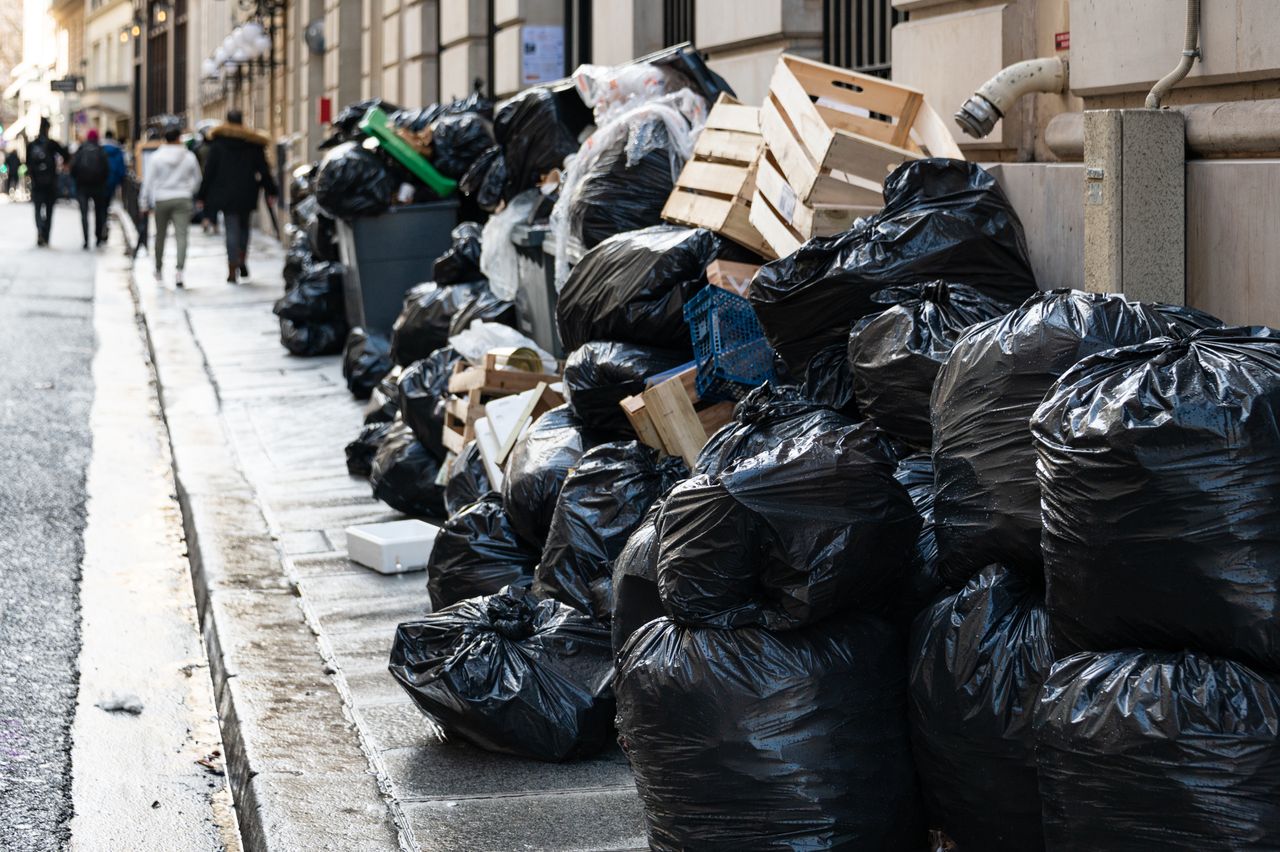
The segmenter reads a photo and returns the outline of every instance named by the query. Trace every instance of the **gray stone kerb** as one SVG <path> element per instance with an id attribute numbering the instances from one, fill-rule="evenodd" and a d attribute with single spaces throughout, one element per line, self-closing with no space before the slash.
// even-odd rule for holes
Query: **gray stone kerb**
<path id="1" fill-rule="evenodd" d="M 413 848 L 412 833 L 402 811 L 390 793 L 388 777 L 349 714 L 347 684 L 300 595 L 227 434 L 207 365 L 179 302 L 132 283 L 133 297 L 157 376 L 159 397 L 169 438 L 202 632 L 206 642 L 230 784 L 246 852 L 307 849 L 386 850 Z M 116 217 L 132 246 L 137 235 L 125 217 Z"/>

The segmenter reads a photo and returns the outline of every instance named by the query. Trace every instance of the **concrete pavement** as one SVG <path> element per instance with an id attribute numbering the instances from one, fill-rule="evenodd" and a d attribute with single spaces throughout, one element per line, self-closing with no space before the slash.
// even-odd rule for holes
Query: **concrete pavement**
<path id="1" fill-rule="evenodd" d="M 498 756 L 443 739 L 386 672 L 394 625 L 426 610 L 425 575 L 380 576 L 348 561 L 343 530 L 351 524 L 398 517 L 370 496 L 367 482 L 346 476 L 343 448 L 359 429 L 360 408 L 343 387 L 338 358 L 294 359 L 280 346 L 270 304 L 282 292 L 280 250 L 257 244 L 250 259 L 254 283 L 233 287 L 225 284 L 217 241 L 194 233 L 185 292 L 152 283 L 146 259 L 138 258 L 137 293 L 156 364 L 196 580 L 196 590 L 221 716 L 229 773 L 247 849 L 602 850 L 644 848 L 641 809 L 627 765 L 618 750 L 592 760 L 556 766 Z"/>

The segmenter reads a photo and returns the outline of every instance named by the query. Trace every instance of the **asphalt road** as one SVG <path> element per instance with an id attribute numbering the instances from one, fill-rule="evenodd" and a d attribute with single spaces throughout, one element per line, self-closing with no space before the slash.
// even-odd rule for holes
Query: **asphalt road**
<path id="1" fill-rule="evenodd" d="M 76 207 L 63 201 L 55 210 L 51 248 L 36 249 L 32 207 L 0 200 L 0 401 L 0 808 L 1 846 L 7 850 L 60 849 L 68 839 L 71 813 L 70 732 L 77 692 L 76 660 L 80 649 L 78 583 L 83 547 L 86 471 L 91 452 L 90 411 L 93 395 L 93 253 L 82 251 Z M 118 242 L 103 250 L 119 251 Z"/>

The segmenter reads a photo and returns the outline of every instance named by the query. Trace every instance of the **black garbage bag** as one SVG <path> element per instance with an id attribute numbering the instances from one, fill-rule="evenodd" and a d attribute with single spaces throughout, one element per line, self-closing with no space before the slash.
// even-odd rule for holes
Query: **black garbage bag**
<path id="1" fill-rule="evenodd" d="M 1067 290 L 1038 293 L 1012 312 L 973 327 L 957 341 L 937 377 L 931 400 L 936 491 L 935 513 L 942 575 L 951 587 L 959 587 L 984 566 L 998 562 L 1033 579 L 1042 577 L 1040 490 L 1036 480 L 1035 450 L 1028 422 L 1052 384 L 1081 358 L 1106 349 L 1138 343 L 1163 334 L 1167 326 L 1152 309 L 1119 296 Z"/>
<path id="2" fill-rule="evenodd" d="M 494 212 L 503 199 L 503 194 L 507 178 L 505 158 L 501 146 L 493 146 L 478 157 L 459 181 L 459 190 L 465 196 L 472 199 L 480 209 L 490 213 Z"/>
<path id="3" fill-rule="evenodd" d="M 441 116 L 430 123 L 431 137 L 431 162 L 444 176 L 455 179 L 461 177 L 480 156 L 495 143 L 492 125 L 489 119 L 475 112 L 465 112 Z"/>
<path id="4" fill-rule="evenodd" d="M 558 498 L 566 476 L 577 463 L 583 452 L 595 443 L 583 429 L 581 422 L 566 404 L 553 409 L 535 420 L 513 447 L 506 463 L 503 485 L 504 505 L 513 526 L 521 537 L 539 549 L 545 544 Z"/>
<path id="5" fill-rule="evenodd" d="M 414 287 L 405 294 L 403 308 L 392 326 L 391 355 L 396 363 L 406 367 L 428 356 L 433 352 L 448 345 L 450 323 L 453 317 L 475 295 L 472 284 L 441 286 L 429 282 Z"/>
<path id="6" fill-rule="evenodd" d="M 1003 567 L 994 564 L 980 571 L 960 592 L 938 601 L 915 621 L 910 642 L 910 715 L 915 756 L 931 826 L 942 829 L 961 848 L 989 852 L 1030 852 L 1044 848 L 1032 718 L 1042 684 L 1055 660 L 1050 646 L 1048 619 L 1040 592 Z"/>
<path id="7" fill-rule="evenodd" d="M 398 627 L 388 668 L 421 709 L 439 723 L 448 736 L 457 736 L 487 750 L 548 761 L 560 761 L 589 756 L 604 747 L 613 735 L 614 698 L 611 689 L 613 666 L 608 630 L 573 608 L 552 599 L 538 600 L 526 590 L 514 589 L 488 597 L 473 598 Z"/>
<path id="8" fill-rule="evenodd" d="M 665 608 L 680 624 L 719 627 L 759 626 L 774 630 L 793 629 L 840 613 L 881 611 L 901 589 L 922 523 L 907 492 L 893 477 L 893 467 L 865 451 L 865 438 L 855 427 L 789 439 L 764 452 L 731 465 L 716 476 L 697 475 L 676 486 L 665 499 L 657 522 L 661 541 L 659 584 Z"/>
<path id="9" fill-rule="evenodd" d="M 658 589 L 657 569 L 660 543 L 657 531 L 657 519 L 662 503 L 656 502 L 651 506 L 638 527 L 633 531 L 614 562 L 612 585 L 612 645 L 615 655 L 619 654 L 629 637 L 644 624 L 666 615 Z"/>
<path id="10" fill-rule="evenodd" d="M 802 387 L 805 396 L 854 419 L 862 419 L 855 396 L 852 372 L 849 366 L 846 346 L 842 344 L 828 347 L 814 354 L 804 369 Z"/>
<path id="11" fill-rule="evenodd" d="M 441 462 L 419 442 L 407 425 L 402 422 L 395 422 L 384 438 L 374 458 L 370 475 L 373 496 L 382 501 L 395 510 L 414 517 L 439 517 L 444 515 L 443 488 L 436 483 Z"/>
<path id="12" fill-rule="evenodd" d="M 689 472 L 681 459 L 665 455 L 636 441 L 604 443 L 584 452 L 564 481 L 551 522 L 550 529 L 535 576 L 534 591 L 540 596 L 556 598 L 605 623 L 611 618 L 613 563 L 653 503 Z"/>
<path id="13" fill-rule="evenodd" d="M 586 250 L 615 235 L 660 224 L 662 210 L 674 187 L 675 179 L 672 173 L 672 148 L 666 126 L 661 120 L 653 120 L 631 130 L 608 134 L 596 134 L 591 138 L 600 145 L 589 165 L 580 176 L 568 201 L 567 219 L 570 239 Z M 632 134 L 644 134 L 652 141 L 653 147 L 633 162 L 629 162 L 628 149 Z"/>
<path id="14" fill-rule="evenodd" d="M 356 438 L 346 446 L 347 471 L 350 475 L 366 477 L 370 476 L 375 455 L 393 426 L 393 421 L 370 423 L 362 426 Z"/>
<path id="15" fill-rule="evenodd" d="M 523 191 L 539 185 L 543 176 L 553 170 L 563 168 L 564 158 L 579 149 L 578 133 L 591 122 L 592 116 L 573 87 L 557 90 L 547 87 L 531 87 L 496 105 L 493 129 L 496 142 L 502 147 L 506 181 L 504 197 L 509 199 Z"/>
<path id="16" fill-rule="evenodd" d="M 571 271 L 557 299 L 556 312 L 560 338 L 568 351 L 594 340 L 610 340 L 664 347 L 692 354 L 690 331 L 683 314 L 684 304 L 707 284 L 705 268 L 720 255 L 722 240 L 709 230 L 661 225 L 616 234 L 593 247 Z"/>
<path id="17" fill-rule="evenodd" d="M 444 499 L 447 513 L 451 515 L 478 500 L 493 489 L 477 445 L 474 439 L 465 443 L 461 452 L 453 456 L 448 468 L 448 477 L 445 488 Z"/>
<path id="18" fill-rule="evenodd" d="M 314 260 L 334 262 L 340 260 L 336 236 L 336 224 L 331 217 L 322 212 L 317 199 L 313 195 L 303 201 L 293 209 L 291 216 L 299 228 L 299 235 L 304 236 Z"/>
<path id="19" fill-rule="evenodd" d="M 608 341 L 592 341 L 576 349 L 566 358 L 563 377 L 566 398 L 576 414 L 587 427 L 613 433 L 622 437 L 634 437 L 634 432 L 619 404 L 622 399 L 643 391 L 646 379 L 686 363 L 688 359 L 684 353 L 641 345 Z"/>
<path id="20" fill-rule="evenodd" d="M 767 382 L 749 392 L 735 407 L 733 419 L 711 436 L 696 460 L 694 473 L 717 475 L 736 462 L 763 453 L 790 439 L 816 435 L 823 432 L 857 433 L 862 444 L 862 451 L 889 464 L 894 461 L 889 444 L 871 423 L 857 423 L 830 408 L 809 398 L 799 388 Z"/>
<path id="21" fill-rule="evenodd" d="M 935 487 L 932 457 L 926 452 L 903 457 L 898 463 L 894 476 L 909 494 L 922 523 L 897 612 L 909 621 L 922 609 L 935 601 L 946 589 L 938 568 L 938 552 L 933 511 Z"/>
<path id="22" fill-rule="evenodd" d="M 440 286 L 473 282 L 485 278 L 480 269 L 481 243 L 482 226 L 474 222 L 462 222 L 451 231 L 451 246 L 433 264 L 433 282 Z"/>
<path id="23" fill-rule="evenodd" d="M 450 321 L 449 331 L 450 337 L 468 329 L 474 321 L 479 320 L 484 322 L 497 323 L 517 328 L 517 308 L 514 302 L 501 300 L 493 294 L 485 280 L 473 284 L 473 296 L 453 316 Z"/>
<path id="24" fill-rule="evenodd" d="M 1225 850 L 1280 849 L 1280 743 L 1280 694 L 1275 683 L 1237 662 L 1191 652 L 1131 651 L 1084 653 L 1058 660 L 1045 684 L 1035 713 L 1036 751 L 1047 849 L 1129 852 L 1163 849 Z"/>
<path id="25" fill-rule="evenodd" d="M 273 312 L 278 316 L 296 323 L 315 323 L 326 322 L 345 317 L 343 290 L 344 269 L 340 264 L 321 262 L 307 266 L 296 280 L 295 286 L 273 304 Z"/>
<path id="26" fill-rule="evenodd" d="M 312 196 L 314 189 L 314 182 L 318 167 L 318 162 L 312 162 L 295 167 L 290 175 L 287 199 L 291 209 L 307 198 Z"/>
<path id="27" fill-rule="evenodd" d="M 906 672 L 900 635 L 885 622 L 870 616 L 837 619 L 782 633 L 752 628 L 729 630 L 682 627 L 665 618 L 643 625 L 620 653 L 616 682 L 619 740 L 630 761 L 643 804 L 650 848 L 667 852 L 690 850 L 913 850 L 927 848 L 906 719 Z"/>
<path id="28" fill-rule="evenodd" d="M 499 494 L 490 492 L 451 515 L 438 532 L 427 567 L 428 587 L 433 609 L 437 611 L 466 599 L 496 593 L 509 585 L 528 586 L 538 561 L 538 552 L 520 540 L 510 525 Z"/>
<path id="29" fill-rule="evenodd" d="M 356 399 L 368 399 L 377 385 L 391 371 L 390 344 L 386 336 L 368 332 L 363 327 L 355 327 L 348 334 L 343 355 L 343 375 L 349 390 Z"/>
<path id="30" fill-rule="evenodd" d="M 1170 332 L 1176 334 L 1189 335 L 1199 330 L 1225 327 L 1224 321 L 1206 312 L 1184 305 L 1177 305 L 1161 303 L 1151 303 L 1150 307 L 1159 313 L 1169 326 Z"/>
<path id="31" fill-rule="evenodd" d="M 291 243 L 286 255 L 283 271 L 286 292 L 293 289 L 304 270 L 315 261 L 310 241 L 305 231 L 298 230 L 292 236 Z"/>
<path id="32" fill-rule="evenodd" d="M 1020 220 L 995 178 L 975 163 L 943 159 L 921 159 L 902 164 L 884 182 L 885 207 L 879 212 L 858 221 L 850 230 L 834 236 L 812 238 L 796 252 L 762 267 L 751 283 L 749 295 L 768 339 L 793 370 L 801 372 L 815 352 L 836 344 L 845 345 L 850 325 L 862 316 L 880 310 L 871 295 L 887 286 L 915 284 L 939 279 L 966 284 L 1000 300 L 1016 304 L 1037 291 Z"/>
<path id="33" fill-rule="evenodd" d="M 378 422 L 388 422 L 398 419 L 400 412 L 400 400 L 398 384 L 402 369 L 397 365 L 375 386 L 364 412 L 363 423 L 368 424 Z"/>
<path id="34" fill-rule="evenodd" d="M 1099 651 L 1129 647 L 1175 650 L 1187 648 L 1238 659 L 1269 672 L 1280 671 L 1280 385 L 1280 331 L 1257 327 L 1203 330 L 1187 338 L 1157 340 L 1096 355 L 1077 364 L 1053 388 L 1031 421 L 1039 463 L 1045 567 L 1055 647 L 1060 656 L 1079 650 Z"/>
<path id="35" fill-rule="evenodd" d="M 894 437 L 916 449 L 928 451 L 931 447 L 930 398 L 937 373 L 961 333 L 977 323 L 1003 315 L 1014 307 L 966 285 L 937 281 L 926 284 L 889 288 L 874 295 L 873 300 L 892 306 L 856 322 L 849 336 L 848 353 L 853 392 L 861 412 Z"/>
<path id="36" fill-rule="evenodd" d="M 463 361 L 462 356 L 451 347 L 445 346 L 401 371 L 398 385 L 401 416 L 418 440 L 432 454 L 438 458 L 444 458 L 443 430 L 448 393 L 447 386 L 455 364 Z"/>
<path id="37" fill-rule="evenodd" d="M 365 216 L 375 216 L 387 211 L 396 188 L 395 180 L 379 157 L 354 142 L 345 142 L 329 150 L 321 161 L 315 184 L 315 196 L 322 210 L 334 219 L 349 219 Z"/>
<path id="38" fill-rule="evenodd" d="M 375 98 L 370 98 L 345 105 L 330 124 L 336 137 L 348 138 L 359 134 L 358 127 L 360 123 L 371 109 L 378 108 L 389 116 L 402 111 L 402 108 L 390 102 Z"/>
<path id="39" fill-rule="evenodd" d="M 308 357 L 337 354 L 342 351 L 347 329 L 345 320 L 339 317 L 331 320 L 316 322 L 297 322 L 284 318 L 280 319 L 280 339 L 283 346 L 294 356 Z"/>

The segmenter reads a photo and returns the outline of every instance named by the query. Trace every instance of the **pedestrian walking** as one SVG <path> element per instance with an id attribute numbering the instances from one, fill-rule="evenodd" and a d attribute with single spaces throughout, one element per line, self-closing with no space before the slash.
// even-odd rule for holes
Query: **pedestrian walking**
<path id="1" fill-rule="evenodd" d="M 15 149 L 11 148 L 7 151 L 4 159 L 5 171 L 5 193 L 12 196 L 17 188 L 19 184 L 21 164 L 21 160 Z"/>
<path id="2" fill-rule="evenodd" d="M 243 118 L 240 110 L 230 110 L 226 121 L 210 131 L 210 148 L 197 198 L 208 215 L 222 212 L 228 265 L 228 283 L 237 283 L 237 278 L 248 278 L 247 258 L 251 213 L 257 206 L 260 192 L 265 195 L 269 204 L 273 204 L 278 191 L 265 157 L 265 148 L 270 143 L 266 136 L 243 125 Z"/>
<path id="3" fill-rule="evenodd" d="M 151 155 L 147 163 L 139 204 L 143 211 L 154 211 L 156 230 L 153 255 L 156 281 L 162 281 L 162 270 L 167 230 L 171 223 L 173 227 L 177 249 L 175 284 L 178 288 L 184 286 L 184 269 L 188 243 L 188 234 L 194 207 L 193 197 L 201 185 L 201 173 L 197 158 L 180 142 L 180 128 L 170 127 L 164 134 L 164 144 Z"/>
<path id="4" fill-rule="evenodd" d="M 102 147 L 108 161 L 107 196 L 109 206 L 114 197 L 126 174 L 127 169 L 124 149 L 120 146 L 113 132 L 109 130 L 105 132 Z"/>
<path id="5" fill-rule="evenodd" d="M 66 148 L 48 136 L 50 127 L 48 118 L 41 118 L 37 137 L 27 144 L 25 163 L 29 180 L 37 230 L 37 246 L 48 246 L 51 229 L 53 210 L 58 194 L 59 160 L 63 166 L 72 160 Z"/>
<path id="6" fill-rule="evenodd" d="M 90 249 L 90 232 L 88 210 L 91 201 L 94 207 L 94 219 L 93 240 L 95 245 L 100 245 L 106 241 L 109 164 L 108 157 L 99 142 L 99 135 L 97 129 L 91 129 L 87 132 L 85 141 L 80 145 L 71 160 L 71 173 L 76 185 L 76 197 L 79 205 L 82 228 L 84 249 Z"/>

